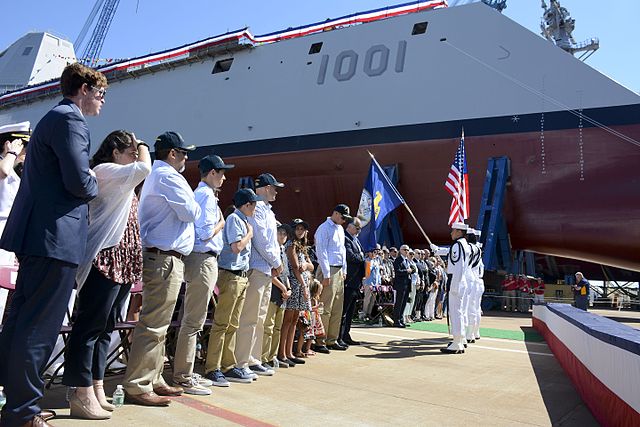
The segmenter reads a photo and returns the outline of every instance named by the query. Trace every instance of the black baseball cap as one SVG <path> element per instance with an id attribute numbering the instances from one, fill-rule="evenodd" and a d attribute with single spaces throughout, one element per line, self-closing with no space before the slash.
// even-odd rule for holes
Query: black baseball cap
<path id="1" fill-rule="evenodd" d="M 264 173 L 260 175 L 259 175 L 257 179 L 255 181 L 255 188 L 266 187 L 264 186 L 272 185 L 276 187 L 280 187 L 281 188 L 285 186 L 283 183 L 277 181 L 275 177 L 272 174 L 268 173 Z"/>
<path id="2" fill-rule="evenodd" d="M 348 206 L 345 204 L 338 204 L 334 209 L 334 211 L 340 213 L 345 220 L 349 221 L 353 218 L 350 214 L 350 210 Z"/>
<path id="3" fill-rule="evenodd" d="M 154 147 L 156 151 L 166 149 L 178 149 L 187 151 L 191 151 L 195 150 L 196 146 L 194 145 L 187 145 L 182 137 L 179 133 L 172 131 L 167 131 L 157 137 L 155 141 Z"/>
<path id="4" fill-rule="evenodd" d="M 297 218 L 291 221 L 291 227 L 294 228 L 298 225 L 303 225 L 308 231 L 309 227 L 309 224 L 305 221 L 303 219 Z"/>
<path id="5" fill-rule="evenodd" d="M 202 158 L 199 162 L 198 166 L 201 173 L 207 173 L 215 169 L 216 171 L 221 170 L 233 169 L 236 166 L 232 164 L 225 164 L 223 160 L 219 156 L 215 155 L 209 155 Z"/>
<path id="6" fill-rule="evenodd" d="M 262 198 L 255 193 L 252 189 L 246 188 L 238 190 L 235 194 L 233 198 L 234 206 L 238 208 L 248 203 L 255 202 L 262 200 Z"/>

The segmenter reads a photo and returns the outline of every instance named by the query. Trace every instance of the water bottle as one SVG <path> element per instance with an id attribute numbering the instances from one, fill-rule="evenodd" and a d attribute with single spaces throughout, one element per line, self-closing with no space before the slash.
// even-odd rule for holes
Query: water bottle
<path id="1" fill-rule="evenodd" d="M 3 386 L 0 386 L 0 409 L 1 411 L 6 402 L 6 397 L 3 391 Z"/>
<path id="2" fill-rule="evenodd" d="M 201 343 L 198 342 L 196 346 L 196 357 L 197 359 L 201 359 L 202 357 L 202 347 Z"/>
<path id="3" fill-rule="evenodd" d="M 123 386 L 121 385 L 117 385 L 117 387 L 113 395 L 112 404 L 117 408 L 122 407 L 124 403 L 125 394 L 124 393 Z"/>
<path id="4" fill-rule="evenodd" d="M 383 326 L 383 322 L 382 315 L 379 315 L 378 324 L 379 327 L 382 327 Z"/>

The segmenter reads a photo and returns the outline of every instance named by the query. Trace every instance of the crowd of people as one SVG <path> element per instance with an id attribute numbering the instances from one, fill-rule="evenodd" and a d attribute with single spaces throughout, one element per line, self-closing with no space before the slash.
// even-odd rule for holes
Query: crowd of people
<path id="1" fill-rule="evenodd" d="M 218 195 L 234 165 L 211 153 L 199 161 L 200 180 L 194 191 L 182 174 L 194 145 L 188 144 L 177 131 L 162 132 L 154 142 L 155 161 L 151 162 L 150 147 L 128 130 L 111 131 L 90 158 L 90 137 L 85 116 L 98 116 L 104 103 L 108 80 L 100 73 L 77 63 L 66 67 L 59 81 L 64 99 L 41 119 L 31 134 L 28 122 L 0 127 L 0 138 L 4 144 L 0 162 L 0 264 L 12 264 L 16 255 L 19 267 L 15 291 L 0 336 L 0 382 L 5 388 L 8 400 L 1 413 L 2 426 L 45 425 L 52 415 L 37 406 L 43 395 L 42 371 L 53 350 L 74 286 L 77 291 L 73 326 L 67 342 L 63 383 L 68 386 L 71 416 L 96 420 L 110 418 L 115 408 L 107 399 L 103 383 L 112 331 L 133 285 L 143 282 L 141 311 L 132 336 L 123 385 L 127 402 L 147 406 L 168 406 L 172 395 L 210 395 L 213 387 L 228 387 L 233 382 L 250 384 L 260 376 L 273 376 L 277 370 L 305 365 L 317 353 L 328 354 L 361 344 L 351 336 L 352 319 L 368 321 L 383 314 L 383 305 L 393 305 L 393 326 L 401 328 L 414 321 L 431 321 L 448 315 L 453 341 L 441 351 L 458 354 L 480 337 L 481 300 L 484 289 L 480 232 L 458 222 L 452 225 L 450 248 L 363 247 L 358 237 L 363 224 L 345 204 L 338 204 L 314 233 L 303 218 L 279 222 L 273 210 L 279 190 L 286 185 L 269 172 L 261 173 L 250 188 L 240 188 L 224 213 Z M 544 282 L 531 283 L 508 276 L 503 286 L 508 309 L 515 310 L 516 289 L 526 295 L 531 289 L 538 300 L 544 293 Z M 165 379 L 166 338 L 182 290 L 184 294 L 171 376 Z M 213 304 L 203 376 L 194 371 L 198 342 L 210 309 Z"/>
<path id="2" fill-rule="evenodd" d="M 503 300 L 502 309 L 509 312 L 513 312 L 528 313 L 532 303 L 544 303 L 545 283 L 541 277 L 536 278 L 527 276 L 523 274 L 507 274 L 502 282 L 502 286 Z"/>
<path id="3" fill-rule="evenodd" d="M 228 387 L 231 382 L 251 383 L 261 376 L 273 376 L 276 369 L 300 366 L 317 353 L 329 354 L 358 344 L 349 333 L 361 292 L 365 298 L 362 319 L 372 315 L 379 287 L 392 288 L 395 296 L 395 325 L 401 327 L 415 319 L 431 320 L 442 315 L 442 298 L 446 274 L 444 264 L 427 250 L 363 248 L 357 238 L 361 225 L 344 203 L 336 206 L 311 237 L 310 225 L 300 217 L 288 223 L 279 223 L 271 207 L 283 185 L 270 173 L 261 173 L 250 188 L 241 188 L 233 195 L 233 206 L 222 211 L 218 197 L 228 172 L 235 167 L 214 154 L 199 160 L 200 182 L 194 191 L 182 175 L 190 152 L 196 149 L 174 131 L 163 132 L 154 142 L 155 160 L 152 164 L 149 146 L 127 130 L 111 131 L 90 158 L 90 135 L 85 116 L 98 116 L 104 103 L 108 80 L 99 72 L 79 64 L 66 66 L 60 81 L 63 100 L 40 120 L 31 134 L 28 122 L 0 128 L 4 145 L 0 167 L 2 191 L 0 204 L 4 229 L 0 242 L 3 257 L 17 256 L 19 267 L 16 286 L 0 337 L 0 383 L 5 387 L 7 402 L 1 413 L 2 426 L 45 425 L 54 414 L 41 410 L 37 403 L 43 396 L 42 370 L 53 350 L 74 286 L 77 291 L 73 326 L 67 342 L 63 383 L 69 387 L 70 416 L 95 420 L 111 418 L 114 407 L 106 397 L 103 383 L 111 334 L 132 285 L 143 282 L 142 305 L 132 338 L 123 385 L 127 402 L 147 406 L 168 406 L 171 397 L 184 393 L 209 395 L 213 386 Z M 167 333 L 183 286 L 184 298 L 171 378 L 164 378 Z M 215 305 L 208 341 L 204 376 L 193 371 L 198 339 L 212 301 Z"/>

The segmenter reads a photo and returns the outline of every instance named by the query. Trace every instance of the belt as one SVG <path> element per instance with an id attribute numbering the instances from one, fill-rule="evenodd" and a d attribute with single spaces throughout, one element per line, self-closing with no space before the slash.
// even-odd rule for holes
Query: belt
<path id="1" fill-rule="evenodd" d="M 169 251 L 160 250 L 160 249 L 153 247 L 148 247 L 144 249 L 148 252 L 165 255 L 173 256 L 181 260 L 186 256 L 176 251 L 171 250 Z"/>
<path id="2" fill-rule="evenodd" d="M 218 268 L 221 270 L 223 270 L 240 277 L 246 278 L 247 276 L 247 272 L 242 270 L 231 270 L 223 268 Z"/>
<path id="3" fill-rule="evenodd" d="M 338 268 L 342 269 L 343 266 L 341 265 L 330 265 L 331 268 Z"/>
<path id="4" fill-rule="evenodd" d="M 219 254 L 213 251 L 208 251 L 205 253 L 216 258 L 216 260 L 219 256 Z"/>

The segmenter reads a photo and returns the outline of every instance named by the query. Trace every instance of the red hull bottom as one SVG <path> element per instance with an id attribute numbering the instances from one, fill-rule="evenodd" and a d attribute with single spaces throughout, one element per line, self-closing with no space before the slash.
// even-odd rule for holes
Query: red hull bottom
<path id="1" fill-rule="evenodd" d="M 581 142 L 577 129 L 545 132 L 543 146 L 539 132 L 473 137 L 465 137 L 468 160 L 472 217 L 467 222 L 475 227 L 481 199 L 488 157 L 507 156 L 511 159 L 511 182 L 507 190 L 505 212 L 513 248 L 593 262 L 640 272 L 640 260 L 637 249 L 640 231 L 640 149 L 601 129 L 584 129 Z M 369 164 L 368 150 L 372 152 L 381 165 L 398 164 L 400 178 L 398 188 L 433 242 L 444 244 L 450 240 L 447 222 L 451 199 L 444 189 L 444 181 L 458 145 L 458 139 L 440 139 L 258 155 L 225 158 L 237 166 L 229 174 L 221 196 L 222 205 L 229 203 L 241 177 L 254 177 L 263 172 L 271 172 L 287 186 L 279 192 L 274 208 L 279 221 L 288 221 L 297 217 L 305 218 L 314 227 L 321 223 L 337 203 L 348 203 L 356 211 Z M 426 247 L 426 242 L 407 213 L 398 211 L 405 242 L 416 247 Z M 640 125 L 618 126 L 617 130 L 640 141 Z M 193 186 L 199 178 L 193 161 L 187 174 Z"/>

